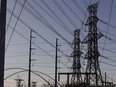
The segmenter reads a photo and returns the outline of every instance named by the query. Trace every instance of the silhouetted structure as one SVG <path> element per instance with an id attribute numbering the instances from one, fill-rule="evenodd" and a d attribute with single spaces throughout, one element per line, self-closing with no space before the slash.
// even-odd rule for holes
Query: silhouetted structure
<path id="1" fill-rule="evenodd" d="M 37 84 L 36 86 L 37 82 L 32 82 L 32 87 L 37 87 Z"/>
<path id="2" fill-rule="evenodd" d="M 80 29 L 78 29 L 74 31 L 74 35 L 73 46 L 73 53 L 72 51 L 71 57 L 73 57 L 73 66 L 72 64 L 73 73 L 78 73 L 76 74 L 72 74 L 71 83 L 72 86 L 77 85 L 75 86 L 79 85 L 77 86 L 81 87 L 79 86 L 82 81 L 82 78 L 80 72 L 81 74 L 81 68 L 80 57 L 82 52 L 80 50 Z"/>
<path id="3" fill-rule="evenodd" d="M 0 0 L 0 87 L 4 87 L 4 65 L 5 55 L 4 57 L 5 53 L 5 34 L 6 20 L 6 5 L 7 7 L 6 3 L 7 5 L 7 0 Z"/>
<path id="4" fill-rule="evenodd" d="M 89 6 L 88 7 L 89 16 L 87 21 L 86 26 L 88 26 L 88 30 L 89 29 L 87 37 L 84 39 L 83 43 L 89 44 L 88 45 L 88 51 L 85 58 L 87 58 L 87 63 L 86 72 L 89 73 L 96 73 L 94 74 L 90 74 L 87 76 L 86 74 L 85 79 L 85 81 L 87 85 L 87 87 L 89 87 L 93 84 L 97 86 L 98 87 L 99 87 L 99 83 L 102 83 L 103 81 L 100 68 L 99 63 L 99 59 L 98 59 L 100 55 L 99 51 L 98 50 L 98 39 L 102 37 L 102 35 L 98 33 L 97 27 L 97 23 L 99 19 L 98 19 L 97 15 L 98 3 L 94 3 L 96 4 L 93 4 Z"/>
<path id="5" fill-rule="evenodd" d="M 21 79 L 18 77 L 19 78 L 15 79 L 17 81 L 16 84 L 17 87 L 23 87 L 22 81 L 23 81 L 25 80 Z"/>

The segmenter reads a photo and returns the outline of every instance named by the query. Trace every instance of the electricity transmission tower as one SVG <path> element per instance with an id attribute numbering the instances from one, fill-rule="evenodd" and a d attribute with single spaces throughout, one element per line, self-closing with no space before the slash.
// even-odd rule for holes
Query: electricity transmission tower
<path id="1" fill-rule="evenodd" d="M 37 84 L 36 86 L 37 82 L 32 82 L 32 87 L 37 87 Z"/>
<path id="2" fill-rule="evenodd" d="M 85 81 L 88 85 L 87 87 L 91 85 L 92 84 L 96 85 L 96 87 L 98 87 L 99 83 L 103 82 L 101 73 L 99 63 L 99 59 L 97 58 L 101 55 L 100 54 L 98 50 L 98 38 L 99 40 L 102 36 L 102 35 L 98 33 L 97 28 L 97 23 L 99 19 L 98 19 L 97 15 L 98 3 L 94 3 L 94 4 L 88 6 L 89 17 L 88 17 L 87 21 L 86 26 L 88 26 L 88 34 L 83 41 L 84 44 L 85 42 L 88 46 L 88 51 L 86 55 L 87 61 L 86 73 L 90 73 L 87 75 L 85 75 Z"/>
<path id="3" fill-rule="evenodd" d="M 80 72 L 81 74 L 81 69 L 80 58 L 81 54 L 80 47 L 80 29 L 78 29 L 74 31 L 74 35 L 73 46 L 73 51 L 71 55 L 72 58 L 73 56 L 73 66 L 72 64 L 73 73 L 77 73 L 76 74 L 72 74 L 71 83 L 71 84 L 73 87 L 76 86 L 76 87 L 80 85 L 80 82 L 82 82 L 82 78 Z"/>
<path id="4" fill-rule="evenodd" d="M 23 81 L 25 80 L 21 79 L 18 77 L 19 78 L 15 79 L 17 81 L 16 84 L 17 87 L 23 87 L 22 81 Z"/>

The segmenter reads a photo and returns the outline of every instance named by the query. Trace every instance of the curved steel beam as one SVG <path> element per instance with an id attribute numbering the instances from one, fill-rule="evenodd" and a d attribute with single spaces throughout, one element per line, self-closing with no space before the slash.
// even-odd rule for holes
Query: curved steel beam
<path id="1" fill-rule="evenodd" d="M 7 68 L 9 69 L 5 69 L 5 71 L 13 69 L 19 69 L 24 71 L 19 71 L 14 73 L 10 75 L 3 80 L 5 80 L 10 77 L 18 73 L 24 72 L 29 70 L 28 69 L 22 68 Z M 35 74 L 40 73 L 44 75 L 49 77 L 50 78 L 55 81 L 55 79 L 48 75 L 42 72 L 38 71 L 30 71 Z M 59 86 L 60 85 L 62 87 L 62 85 L 61 84 L 57 82 Z M 38 73 L 35 73 L 36 72 Z M 40 77 L 40 76 L 39 75 L 39 77 Z"/>
<path id="2" fill-rule="evenodd" d="M 14 75 L 19 73 L 29 71 L 27 70 L 22 70 L 24 71 L 19 71 L 14 73 L 10 75 L 3 80 L 5 80 L 10 77 Z M 52 87 L 53 87 L 47 80 L 40 75 L 34 72 L 31 73 L 33 73 L 41 78 L 45 81 Z"/>

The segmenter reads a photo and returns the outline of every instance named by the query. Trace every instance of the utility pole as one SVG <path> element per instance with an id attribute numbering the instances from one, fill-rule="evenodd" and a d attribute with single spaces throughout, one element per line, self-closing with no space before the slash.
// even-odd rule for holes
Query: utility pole
<path id="1" fill-rule="evenodd" d="M 58 46 L 58 39 L 56 37 L 56 53 L 55 66 L 55 87 L 57 87 L 57 62 L 58 54 L 57 56 Z"/>
<path id="2" fill-rule="evenodd" d="M 4 69 L 5 55 L 5 34 L 6 20 L 6 10 L 7 4 L 7 0 L 0 0 L 0 87 L 4 87 Z"/>
<path id="3" fill-rule="evenodd" d="M 74 36 L 73 45 L 73 51 L 71 55 L 72 58 L 73 56 L 73 66 L 72 64 L 73 73 L 78 73 L 76 74 L 72 74 L 71 83 L 72 86 L 80 87 L 80 83 L 82 82 L 82 78 L 80 72 L 81 74 L 81 70 L 80 57 L 82 52 L 80 50 L 80 29 L 76 29 L 74 32 Z"/>
<path id="4" fill-rule="evenodd" d="M 28 77 L 28 87 L 31 87 L 31 55 L 32 43 L 32 30 L 30 30 L 30 41 L 29 54 L 29 64 Z"/>
<path id="5" fill-rule="evenodd" d="M 100 68 L 99 63 L 99 59 L 97 58 L 101 55 L 100 54 L 98 50 L 98 39 L 102 37 L 102 35 L 98 33 L 97 28 L 97 23 L 99 19 L 98 19 L 97 15 L 98 3 L 94 3 L 94 4 L 88 6 L 88 9 L 89 15 L 88 19 L 86 23 L 86 27 L 87 25 L 89 30 L 88 33 L 88 34 L 83 41 L 83 43 L 89 44 L 88 45 L 88 51 L 85 57 L 86 59 L 87 57 L 87 63 L 86 72 L 89 73 L 96 73 L 94 74 L 89 74 L 88 79 L 86 75 L 85 77 L 85 80 L 87 84 L 87 85 L 91 86 L 90 85 L 94 83 L 95 86 L 96 84 L 96 87 L 98 87 L 99 83 L 101 83 L 101 82 L 103 83 L 102 77 Z M 103 87 L 103 84 L 102 85 Z"/>

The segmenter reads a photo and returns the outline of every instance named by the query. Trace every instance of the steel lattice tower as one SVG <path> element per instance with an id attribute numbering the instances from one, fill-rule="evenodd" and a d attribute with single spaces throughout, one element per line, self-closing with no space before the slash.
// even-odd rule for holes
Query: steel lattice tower
<path id="1" fill-rule="evenodd" d="M 89 74 L 85 76 L 85 82 L 90 86 L 92 84 L 96 85 L 96 87 L 98 87 L 99 83 L 103 82 L 101 73 L 99 63 L 99 59 L 97 58 L 101 55 L 100 54 L 98 50 L 98 39 L 102 37 L 102 35 L 98 33 L 97 28 L 97 23 L 99 19 L 98 19 L 97 15 L 98 3 L 94 3 L 96 4 L 93 4 L 89 6 L 88 7 L 89 16 L 87 20 L 86 26 L 88 26 L 88 30 L 89 29 L 87 37 L 84 39 L 83 43 L 84 43 L 88 44 L 88 51 L 86 55 L 87 61 L 86 73 L 90 73 Z"/>
<path id="2" fill-rule="evenodd" d="M 72 64 L 73 73 L 77 73 L 78 74 L 73 74 L 71 80 L 71 85 L 74 87 L 76 84 L 77 86 L 75 87 L 79 86 L 82 78 L 81 79 L 81 75 L 80 72 L 81 74 L 81 69 L 80 58 L 81 54 L 80 47 L 80 29 L 78 29 L 74 31 L 74 35 L 73 46 L 73 51 L 71 55 L 72 58 L 73 56 L 73 66 Z"/>
<path id="3" fill-rule="evenodd" d="M 22 81 L 25 81 L 22 79 L 16 78 L 18 79 L 14 79 L 17 81 L 16 84 L 17 87 L 23 87 Z"/>

